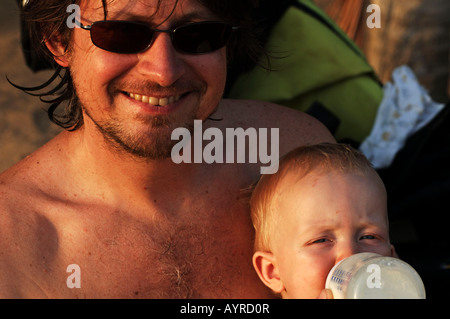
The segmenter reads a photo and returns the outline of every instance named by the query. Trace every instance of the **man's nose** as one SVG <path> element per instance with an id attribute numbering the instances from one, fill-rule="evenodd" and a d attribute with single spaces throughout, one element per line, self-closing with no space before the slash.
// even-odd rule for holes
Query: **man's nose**
<path id="1" fill-rule="evenodd" d="M 182 55 L 176 51 L 172 44 L 171 38 L 169 34 L 161 33 L 156 33 L 155 38 L 150 48 L 138 55 L 139 59 L 138 67 L 138 71 L 151 81 L 158 84 L 163 87 L 168 87 L 175 83 L 184 73 L 186 67 Z"/>

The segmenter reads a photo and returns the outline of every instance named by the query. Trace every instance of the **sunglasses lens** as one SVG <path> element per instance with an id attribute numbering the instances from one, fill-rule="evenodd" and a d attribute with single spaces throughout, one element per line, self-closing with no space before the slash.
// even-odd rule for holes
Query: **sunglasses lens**
<path id="1" fill-rule="evenodd" d="M 230 37 L 232 29 L 230 25 L 218 22 L 207 22 L 205 23 L 198 23 L 180 27 L 177 29 L 173 35 L 173 43 L 177 50 L 183 52 L 191 54 L 199 54 L 212 52 L 224 47 L 227 43 Z"/>
<path id="2" fill-rule="evenodd" d="M 126 21 L 101 21 L 93 24 L 91 30 L 92 42 L 97 46 L 105 50 L 117 53 L 129 54 L 130 53 L 136 53 L 144 50 L 151 44 L 154 33 L 150 28 L 142 24 L 128 22 Z"/>
<path id="3" fill-rule="evenodd" d="M 91 27 L 91 34 L 92 42 L 97 46 L 105 50 L 117 53 L 130 54 L 141 52 L 147 49 L 152 43 L 155 32 L 168 32 L 166 31 L 155 31 L 146 25 L 134 22 L 124 21 L 101 21 L 94 23 Z M 195 23 L 177 28 L 172 34 L 173 44 L 177 51 L 189 54 L 201 54 L 215 51 L 225 46 L 229 40 L 232 30 L 231 26 L 227 24 L 219 22 L 205 22 L 203 23 Z"/>

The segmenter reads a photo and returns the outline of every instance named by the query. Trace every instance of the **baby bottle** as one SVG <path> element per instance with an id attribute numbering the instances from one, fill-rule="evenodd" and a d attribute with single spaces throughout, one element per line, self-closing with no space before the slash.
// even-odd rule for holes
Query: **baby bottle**
<path id="1" fill-rule="evenodd" d="M 422 281 L 419 275 L 411 266 L 397 258 L 387 257 L 373 253 L 358 253 L 342 260 L 333 267 L 329 273 L 326 282 L 326 288 L 331 290 L 335 299 L 425 299 L 425 289 Z"/>

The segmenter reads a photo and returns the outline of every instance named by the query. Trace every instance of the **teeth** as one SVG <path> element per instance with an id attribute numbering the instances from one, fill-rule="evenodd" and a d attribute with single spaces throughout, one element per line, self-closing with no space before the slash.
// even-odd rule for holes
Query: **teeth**
<path id="1" fill-rule="evenodd" d="M 144 102 L 154 106 L 165 106 L 172 103 L 177 102 L 181 97 L 181 95 L 173 96 L 162 98 L 151 97 L 143 95 L 131 93 L 129 93 L 129 97 L 138 101 Z"/>

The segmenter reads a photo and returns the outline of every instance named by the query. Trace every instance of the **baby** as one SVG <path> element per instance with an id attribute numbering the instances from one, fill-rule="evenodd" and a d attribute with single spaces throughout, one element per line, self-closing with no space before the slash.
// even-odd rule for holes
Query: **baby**
<path id="1" fill-rule="evenodd" d="M 256 231 L 253 264 L 261 280 L 266 285 L 283 298 L 316 298 L 330 292 L 324 290 L 326 278 L 332 267 L 342 259 L 360 252 L 372 252 L 387 256 L 396 256 L 395 251 L 389 240 L 387 209 L 387 195 L 383 182 L 363 154 L 344 144 L 320 144 L 296 148 L 281 159 L 278 172 L 272 175 L 263 175 L 253 191 L 250 203 L 252 220 Z"/>

